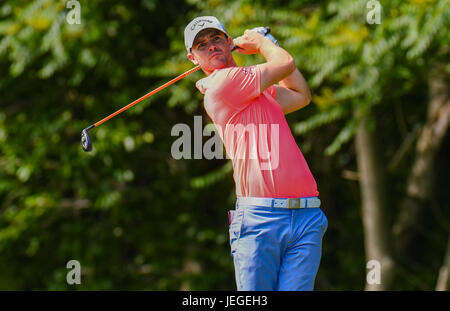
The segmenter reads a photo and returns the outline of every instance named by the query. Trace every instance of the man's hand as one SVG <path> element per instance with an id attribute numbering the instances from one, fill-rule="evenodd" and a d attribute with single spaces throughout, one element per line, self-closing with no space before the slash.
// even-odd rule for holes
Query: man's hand
<path id="1" fill-rule="evenodd" d="M 259 33 L 263 35 L 268 38 L 278 46 L 279 46 L 278 42 L 277 41 L 270 33 L 270 28 L 266 27 L 256 27 L 252 29 L 251 30 Z"/>
<path id="2" fill-rule="evenodd" d="M 311 100 L 311 95 L 306 82 L 302 75 L 295 66 L 294 60 L 291 55 L 272 40 L 262 34 L 264 28 L 262 27 L 250 30 L 246 30 L 243 36 L 239 37 L 234 40 L 234 44 L 238 47 L 237 51 L 244 54 L 252 54 L 261 53 L 268 62 L 258 65 L 261 72 L 260 87 L 261 93 L 270 86 L 279 82 L 277 86 L 277 101 L 282 108 L 285 114 L 295 111 L 309 104 Z"/>
<path id="3" fill-rule="evenodd" d="M 260 53 L 260 49 L 263 44 L 267 44 L 267 42 L 271 43 L 275 45 L 270 39 L 259 33 L 255 31 L 250 30 L 246 30 L 243 35 L 233 40 L 234 45 L 238 47 L 237 50 L 240 53 L 249 55 L 252 54 L 256 54 Z"/>

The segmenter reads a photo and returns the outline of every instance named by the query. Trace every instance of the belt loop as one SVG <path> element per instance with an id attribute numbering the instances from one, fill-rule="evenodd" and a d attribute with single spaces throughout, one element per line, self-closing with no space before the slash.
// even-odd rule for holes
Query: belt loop
<path id="1" fill-rule="evenodd" d="M 308 199 L 305 199 L 305 208 L 307 208 Z"/>
<path id="2" fill-rule="evenodd" d="M 275 201 L 274 199 L 271 199 L 271 207 L 273 210 Z"/>

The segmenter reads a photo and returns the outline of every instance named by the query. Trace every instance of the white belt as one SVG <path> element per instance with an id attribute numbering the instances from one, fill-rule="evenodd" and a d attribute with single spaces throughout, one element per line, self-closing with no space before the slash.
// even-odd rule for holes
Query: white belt
<path id="1" fill-rule="evenodd" d="M 316 208 L 320 207 L 321 203 L 320 199 L 317 197 L 288 198 L 274 198 L 252 197 L 238 197 L 237 202 L 242 204 L 262 206 L 266 207 L 285 208 L 293 209 L 306 208 Z"/>

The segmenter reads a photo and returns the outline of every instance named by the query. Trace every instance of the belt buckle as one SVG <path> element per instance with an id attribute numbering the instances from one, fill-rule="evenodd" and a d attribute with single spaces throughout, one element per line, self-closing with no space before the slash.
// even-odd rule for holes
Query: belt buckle
<path id="1" fill-rule="evenodd" d="M 287 201 L 287 208 L 292 209 L 296 209 L 301 208 L 300 203 L 300 198 L 288 198 Z"/>

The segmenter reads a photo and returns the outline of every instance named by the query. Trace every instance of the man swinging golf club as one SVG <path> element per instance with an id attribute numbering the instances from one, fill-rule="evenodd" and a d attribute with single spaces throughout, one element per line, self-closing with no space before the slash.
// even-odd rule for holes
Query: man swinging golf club
<path id="1" fill-rule="evenodd" d="M 198 81 L 196 86 L 204 95 L 204 107 L 219 131 L 227 152 L 232 160 L 237 199 L 234 214 L 229 228 L 231 252 L 234 262 L 237 290 L 313 290 L 315 278 L 321 258 L 322 238 L 328 226 L 327 218 L 321 210 L 316 183 L 303 156 L 294 139 L 284 115 L 302 108 L 310 102 L 311 96 L 307 85 L 302 75 L 295 66 L 292 56 L 277 44 L 273 37 L 264 36 L 264 27 L 245 31 L 244 35 L 232 40 L 221 23 L 213 15 L 194 18 L 185 28 L 184 37 L 189 59 L 203 70 L 207 77 Z M 267 62 L 249 67 L 238 67 L 233 59 L 232 52 L 234 46 L 243 54 L 261 54 Z"/>

